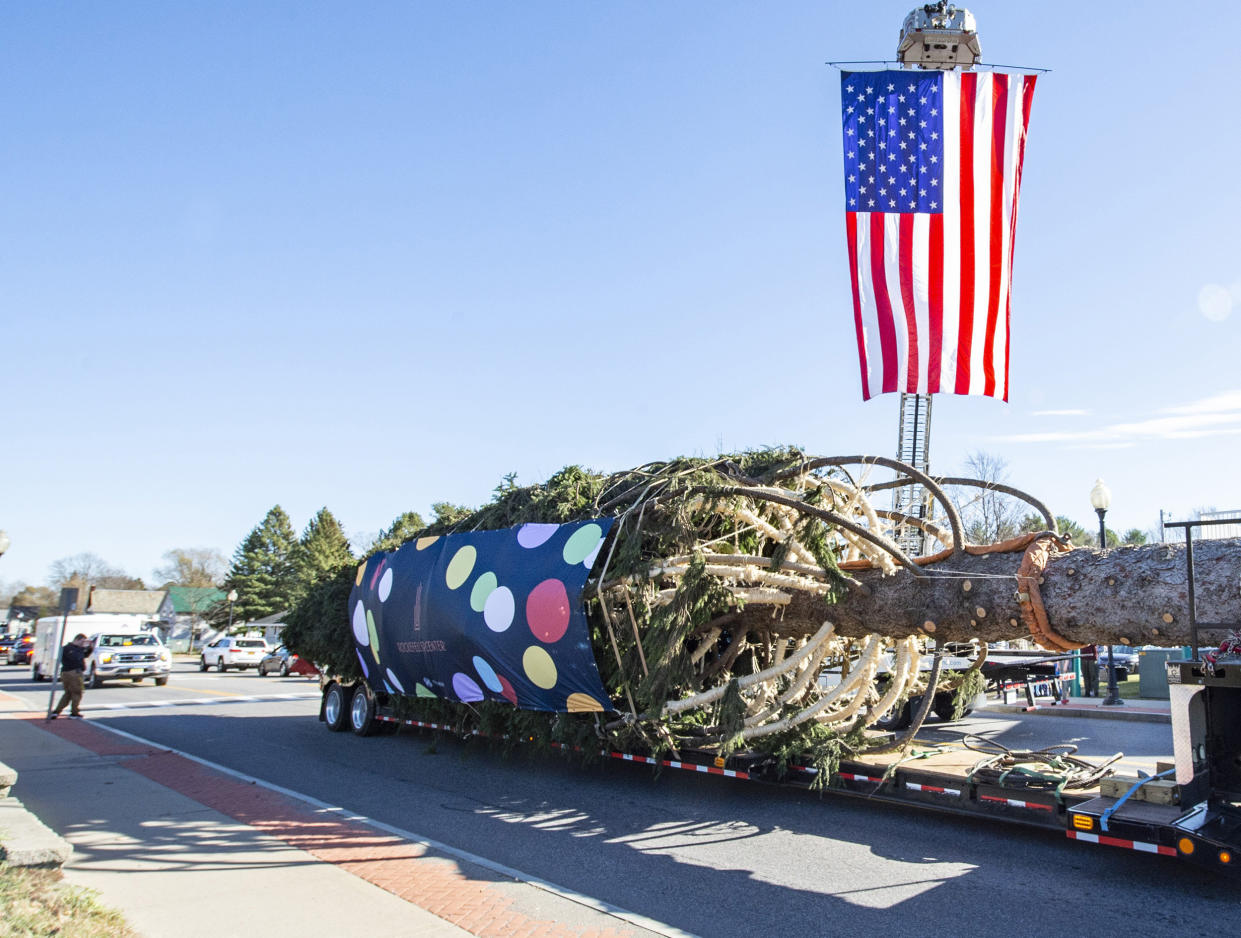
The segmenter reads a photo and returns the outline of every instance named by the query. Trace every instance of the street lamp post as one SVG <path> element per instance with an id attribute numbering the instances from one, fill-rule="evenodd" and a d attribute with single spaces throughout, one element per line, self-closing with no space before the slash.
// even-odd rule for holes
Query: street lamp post
<path id="1" fill-rule="evenodd" d="M 233 589 L 229 591 L 226 597 L 229 603 L 229 611 L 228 632 L 231 633 L 233 618 L 233 605 L 238 597 L 237 590 Z"/>
<path id="2" fill-rule="evenodd" d="M 1090 500 L 1099 518 L 1099 539 L 1101 548 L 1106 548 L 1106 535 L 1105 516 L 1110 504 L 1110 491 L 1101 478 L 1097 480 L 1090 494 Z M 1118 688 L 1113 649 L 1113 645 L 1108 644 L 1107 648 L 1108 660 L 1108 695 L 1102 702 L 1102 706 L 1116 706 L 1123 705 Z"/>

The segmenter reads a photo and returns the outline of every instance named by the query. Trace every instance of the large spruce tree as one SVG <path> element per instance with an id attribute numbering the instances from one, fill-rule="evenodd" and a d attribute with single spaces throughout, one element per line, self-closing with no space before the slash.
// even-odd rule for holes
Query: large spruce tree
<path id="1" fill-rule="evenodd" d="M 338 521 L 325 506 L 308 523 L 297 546 L 295 554 L 297 572 L 297 584 L 295 600 L 299 600 L 318 582 L 337 573 L 342 566 L 353 564 L 354 559 L 348 541 Z"/>
<path id="2" fill-rule="evenodd" d="M 298 588 L 297 539 L 288 514 L 277 504 L 267 514 L 261 523 L 250 532 L 236 550 L 224 589 L 237 591 L 232 617 L 234 624 L 251 621 L 288 609 L 294 600 Z M 216 610 L 211 617 L 217 624 L 228 619 L 227 604 L 221 604 L 223 608 Z"/>

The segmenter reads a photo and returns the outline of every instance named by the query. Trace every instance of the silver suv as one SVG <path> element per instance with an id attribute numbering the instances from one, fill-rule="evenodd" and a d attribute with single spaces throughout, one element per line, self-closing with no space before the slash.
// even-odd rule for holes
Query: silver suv
<path id="1" fill-rule="evenodd" d="M 261 639 L 223 636 L 216 639 L 203 648 L 200 661 L 200 671 L 206 671 L 214 665 L 221 674 L 231 667 L 240 670 L 257 667 L 267 652 L 267 644 Z"/>

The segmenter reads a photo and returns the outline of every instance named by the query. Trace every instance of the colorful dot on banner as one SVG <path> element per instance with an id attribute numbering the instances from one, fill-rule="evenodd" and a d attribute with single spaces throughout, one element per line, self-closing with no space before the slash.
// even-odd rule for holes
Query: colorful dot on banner
<path id="1" fill-rule="evenodd" d="M 452 684 L 455 695 L 461 702 L 471 702 L 482 701 L 484 697 L 482 690 L 474 680 L 462 673 L 458 672 L 453 675 Z"/>
<path id="2" fill-rule="evenodd" d="M 528 679 L 537 686 L 544 689 L 550 689 L 555 686 L 558 679 L 557 669 L 553 660 L 546 650 L 539 646 L 529 646 L 523 656 L 523 668 Z"/>
<path id="3" fill-rule="evenodd" d="M 355 649 L 363 672 L 364 676 L 368 678 L 370 677 L 368 665 L 360 650 Z"/>
<path id="4" fill-rule="evenodd" d="M 484 572 L 476 581 L 471 591 L 470 600 L 470 606 L 476 612 L 483 612 L 488 598 L 493 591 L 497 588 L 498 582 L 496 575 L 491 572 Z"/>
<path id="5" fill-rule="evenodd" d="M 358 567 L 355 579 L 355 586 L 361 586 L 364 578 L 367 564 L 364 562 L 358 566 Z"/>
<path id="6" fill-rule="evenodd" d="M 418 538 L 415 543 L 415 550 L 422 551 L 439 539 L 439 536 L 431 536 L 427 537 Z"/>
<path id="7" fill-rule="evenodd" d="M 357 643 L 363 646 L 369 645 L 369 633 L 367 625 L 367 614 L 363 602 L 359 601 L 355 607 L 352 623 L 354 636 Z"/>
<path id="8" fill-rule="evenodd" d="M 378 649 L 378 639 L 372 611 L 368 609 L 366 612 L 366 620 L 372 655 L 373 655 L 377 664 L 380 661 Z"/>
<path id="9" fill-rule="evenodd" d="M 511 626 L 515 611 L 515 602 L 512 592 L 506 587 L 498 587 L 488 595 L 483 612 L 484 620 L 489 629 L 495 632 L 504 632 Z"/>
<path id="10" fill-rule="evenodd" d="M 605 540 L 601 538 L 592 551 L 582 560 L 582 565 L 589 571 L 594 565 Z"/>
<path id="11" fill-rule="evenodd" d="M 565 543 L 563 550 L 563 557 L 566 563 L 573 565 L 581 563 L 594 552 L 596 552 L 602 540 L 602 530 L 598 524 L 586 524 L 574 532 Z"/>
<path id="12" fill-rule="evenodd" d="M 531 549 L 539 547 L 552 537 L 559 528 L 558 524 L 538 523 L 526 523 L 518 531 L 517 536 L 518 544 L 524 548 Z"/>
<path id="13" fill-rule="evenodd" d="M 566 703 L 566 708 L 568 712 L 602 712 L 606 709 L 597 700 L 589 695 L 582 693 L 574 693 L 568 696 Z"/>
<path id="14" fill-rule="evenodd" d="M 498 677 L 489 664 L 482 657 L 474 656 L 472 660 L 476 671 L 489 689 L 497 693 L 502 693 L 503 689 Z"/>
<path id="15" fill-rule="evenodd" d="M 396 689 L 395 692 L 404 694 L 404 690 L 403 686 L 391 669 L 386 669 L 386 676 L 389 683 Z"/>
<path id="16" fill-rule="evenodd" d="M 511 683 L 503 675 L 497 675 L 498 679 L 501 685 L 501 695 L 515 706 L 519 705 L 516 693 Z"/>
<path id="17" fill-rule="evenodd" d="M 570 615 L 570 607 L 566 590 L 563 582 L 557 579 L 548 579 L 540 583 L 531 590 L 526 602 L 526 615 L 528 624 L 535 637 L 544 642 L 550 643 L 558 641 L 564 635 L 569 623 Z"/>
<path id="18" fill-rule="evenodd" d="M 415 686 L 415 696 L 422 698 L 436 698 L 437 695 L 432 691 L 420 683 Z"/>
<path id="19" fill-rule="evenodd" d="M 465 583 L 473 569 L 477 555 L 476 549 L 470 545 L 465 545 L 458 550 L 448 564 L 445 575 L 446 584 L 450 590 L 455 590 Z"/>
<path id="20" fill-rule="evenodd" d="M 370 586 L 371 590 L 375 590 L 377 581 L 386 566 L 386 561 L 381 560 L 372 573 L 370 581 Z"/>
<path id="21" fill-rule="evenodd" d="M 393 570 L 389 567 L 384 573 L 379 583 L 378 590 L 378 597 L 381 603 L 386 601 L 391 591 L 393 580 Z"/>

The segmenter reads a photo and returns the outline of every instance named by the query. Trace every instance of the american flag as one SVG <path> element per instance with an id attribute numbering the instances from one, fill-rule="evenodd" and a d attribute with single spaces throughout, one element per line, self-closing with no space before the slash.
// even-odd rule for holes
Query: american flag
<path id="1" fill-rule="evenodd" d="M 1009 325 L 1012 260 L 1022 162 L 1036 76 L 993 72 L 891 71 L 842 73 L 842 104 L 847 240 L 864 400 L 887 392 L 950 393 L 1008 399 Z"/>

